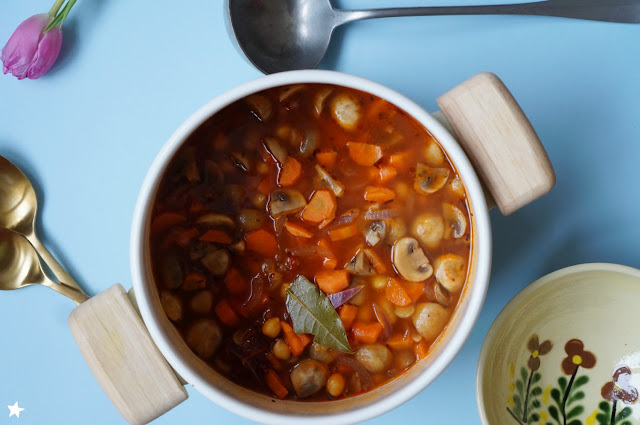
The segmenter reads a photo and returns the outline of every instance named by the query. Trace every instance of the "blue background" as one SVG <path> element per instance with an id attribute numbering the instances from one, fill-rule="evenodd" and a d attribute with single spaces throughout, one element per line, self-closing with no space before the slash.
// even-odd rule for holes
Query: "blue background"
<path id="1" fill-rule="evenodd" d="M 493 71 L 506 82 L 530 119 L 546 147 L 558 174 L 555 191 L 508 218 L 492 210 L 495 255 L 490 290 L 477 326 L 456 360 L 434 384 L 404 406 L 369 422 L 373 424 L 418 423 L 479 424 L 475 398 L 475 369 L 483 338 L 496 315 L 515 294 L 532 281 L 558 268 L 584 262 L 605 261 L 639 267 L 640 165 L 640 26 L 532 17 L 437 17 L 390 19 L 355 23 L 337 32 L 323 67 L 367 77 L 399 90 L 433 112 L 436 97 L 479 71 Z M 40 202 L 39 235 L 88 293 L 95 294 L 118 281 L 130 287 L 129 254 L 130 223 L 139 187 L 154 156 L 174 129 L 203 103 L 228 89 L 262 75 L 241 57 L 227 37 L 221 1 L 141 2 L 106 0 L 79 0 L 65 25 L 63 51 L 53 70 L 37 81 L 18 81 L 10 76 L 0 76 L 0 153 L 18 164 L 35 183 Z M 66 322 L 73 304 L 45 288 L 33 287 L 0 294 L 0 424 L 115 424 L 124 422 L 91 376 L 72 339 Z M 251 423 L 216 406 L 192 389 L 189 400 L 155 422 L 159 424 Z M 4 1 L 0 15 L 0 44 L 7 40 L 15 27 L 28 16 L 49 10 L 49 1 Z M 430 4 L 430 0 L 351 0 L 339 2 L 343 8 Z M 16 401 L 27 410 L 9 419 L 6 406 Z"/>

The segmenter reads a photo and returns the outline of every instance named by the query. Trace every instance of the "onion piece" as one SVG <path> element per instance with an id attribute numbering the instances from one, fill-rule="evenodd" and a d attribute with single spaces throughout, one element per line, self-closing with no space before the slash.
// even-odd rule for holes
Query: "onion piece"
<path id="1" fill-rule="evenodd" d="M 392 326 L 390 321 L 384 311 L 374 303 L 373 308 L 374 313 L 378 321 L 382 324 L 383 328 L 382 335 L 382 340 L 385 344 L 391 336 L 392 332 Z"/>
<path id="2" fill-rule="evenodd" d="M 389 219 L 395 217 L 399 215 L 400 211 L 396 209 L 386 209 L 382 210 L 376 209 L 370 209 L 364 214 L 364 219 L 368 221 L 375 221 L 385 219 Z"/>
<path id="3" fill-rule="evenodd" d="M 339 225 L 348 224 L 352 223 L 359 215 L 360 211 L 357 209 L 350 209 L 335 220 L 334 223 L 335 227 L 338 227 Z M 334 226 L 331 227 L 334 228 Z"/>
<path id="4" fill-rule="evenodd" d="M 360 382 L 362 387 L 362 391 L 367 391 L 373 387 L 373 381 L 370 374 L 360 362 L 353 358 L 346 356 L 340 356 L 335 360 L 334 365 L 343 365 L 348 367 L 352 369 L 360 378 Z"/>
<path id="5" fill-rule="evenodd" d="M 332 257 L 333 253 L 323 248 L 316 246 L 303 245 L 301 246 L 295 247 L 291 249 L 287 249 L 287 252 L 295 256 L 302 257 L 308 257 L 316 255 L 327 257 Z"/>
<path id="6" fill-rule="evenodd" d="M 248 316 L 258 304 L 262 296 L 264 288 L 264 282 L 262 276 L 257 276 L 252 279 L 251 284 L 251 293 L 247 299 L 242 305 L 242 309 Z"/>
<path id="7" fill-rule="evenodd" d="M 350 299 L 361 291 L 365 287 L 362 285 L 349 288 L 344 290 L 333 294 L 329 294 L 328 297 L 329 300 L 333 306 L 336 309 L 347 302 Z"/>

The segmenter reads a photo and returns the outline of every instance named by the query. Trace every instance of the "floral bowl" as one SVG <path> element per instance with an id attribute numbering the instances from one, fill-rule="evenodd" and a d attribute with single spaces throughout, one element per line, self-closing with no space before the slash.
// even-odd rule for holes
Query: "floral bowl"
<path id="1" fill-rule="evenodd" d="M 524 289 L 507 305 L 496 319 L 487 335 L 481 351 L 477 374 L 477 400 L 482 422 L 486 425 L 532 424 L 555 425 L 640 425 L 640 406 L 638 391 L 640 384 L 640 270 L 612 264 L 584 264 L 563 269 L 545 276 Z"/>

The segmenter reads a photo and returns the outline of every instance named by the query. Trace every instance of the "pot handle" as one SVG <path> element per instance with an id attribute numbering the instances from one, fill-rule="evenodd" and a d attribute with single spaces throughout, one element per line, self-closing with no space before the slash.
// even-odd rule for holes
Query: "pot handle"
<path id="1" fill-rule="evenodd" d="M 141 425 L 150 422 L 187 399 L 188 394 L 152 340 L 146 328 L 128 298 L 124 289 L 120 284 L 116 284 L 78 306 L 69 316 L 69 323 L 72 334 L 80 351 L 93 374 L 109 398 L 124 418 L 133 425 Z"/>
<path id="2" fill-rule="evenodd" d="M 550 191 L 555 184 L 555 175 L 553 167 L 543 146 L 531 124 L 518 104 L 502 81 L 493 73 L 481 73 L 471 78 L 438 98 L 437 102 L 459 141 L 503 215 L 508 215 Z"/>

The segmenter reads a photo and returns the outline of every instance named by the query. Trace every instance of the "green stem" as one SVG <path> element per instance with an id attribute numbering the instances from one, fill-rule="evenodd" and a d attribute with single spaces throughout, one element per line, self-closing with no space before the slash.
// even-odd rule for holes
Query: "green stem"
<path id="1" fill-rule="evenodd" d="M 60 8 L 64 2 L 66 0 L 56 0 L 56 1 L 52 7 L 49 12 L 49 16 L 53 18 L 54 17 L 56 16 Z"/>
<path id="2" fill-rule="evenodd" d="M 528 418 L 527 418 L 530 390 L 532 379 L 534 372 L 535 371 L 531 370 L 530 373 L 529 377 L 525 394 L 524 405 L 524 410 L 522 422 L 526 423 L 528 422 Z"/>
<path id="3" fill-rule="evenodd" d="M 561 411 L 563 418 L 563 425 L 567 425 L 566 410 L 566 406 L 567 400 L 569 396 L 575 379 L 580 366 L 578 365 L 572 375 L 567 387 L 563 398 L 561 407 Z"/>
<path id="4" fill-rule="evenodd" d="M 613 425 L 615 425 L 616 421 L 616 415 L 617 401 L 614 395 L 614 399 L 612 402 L 612 409 L 611 420 L 610 424 Z"/>
<path id="5" fill-rule="evenodd" d="M 69 0 L 65 5 L 63 9 L 55 17 L 47 27 L 44 31 L 44 33 L 48 32 L 53 28 L 58 25 L 62 28 L 62 26 L 72 7 L 73 7 L 77 0 Z M 56 0 L 59 1 L 61 0 Z"/>
<path id="6" fill-rule="evenodd" d="M 508 406 L 507 409 L 507 410 L 510 414 L 520 425 L 524 425 L 520 420 Z"/>

